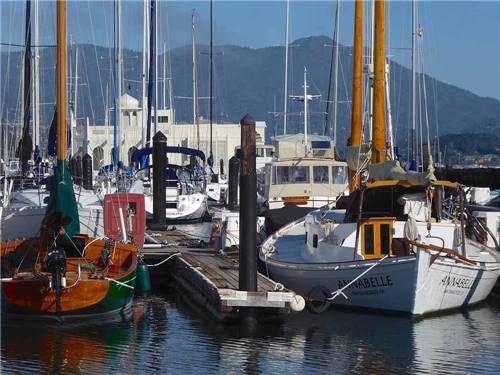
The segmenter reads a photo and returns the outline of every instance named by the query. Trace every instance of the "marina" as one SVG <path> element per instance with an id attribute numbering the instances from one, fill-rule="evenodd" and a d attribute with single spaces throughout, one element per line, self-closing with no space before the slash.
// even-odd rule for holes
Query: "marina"
<path id="1" fill-rule="evenodd" d="M 0 50 L 2 73 L 0 121 L 0 372 L 5 373 L 437 373 L 496 373 L 500 367 L 500 149 L 495 142 L 500 100 L 468 93 L 470 112 L 463 112 L 465 90 L 439 81 L 425 62 L 431 48 L 424 41 L 424 29 L 435 38 L 427 7 L 415 0 L 395 6 L 389 0 L 311 3 L 311 12 L 329 5 L 332 38 L 309 36 L 290 43 L 289 36 L 299 25 L 290 21 L 291 13 L 302 8 L 301 2 L 239 4 L 250 18 L 254 9 L 284 8 L 285 46 L 256 48 L 214 44 L 214 31 L 231 20 L 213 21 L 229 4 L 208 0 L 187 11 L 183 2 L 174 6 L 159 0 L 86 2 L 93 40 L 90 45 L 74 23 L 84 2 L 26 0 L 18 3 L 0 2 L 0 7 L 23 14 L 23 44 L 14 43 L 12 18 Z M 349 45 L 343 45 L 346 28 L 341 21 L 349 25 Z M 183 32 L 190 42 L 171 42 Z M 53 45 L 39 41 L 51 32 Z M 113 23 L 96 21 L 105 13 Z M 48 76 L 53 82 L 54 93 L 47 89 Z M 444 63 L 431 57 L 432 65 Z"/>

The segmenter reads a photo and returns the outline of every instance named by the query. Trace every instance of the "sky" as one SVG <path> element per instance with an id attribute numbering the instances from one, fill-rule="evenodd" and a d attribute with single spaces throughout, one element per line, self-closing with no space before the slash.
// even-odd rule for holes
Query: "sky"
<path id="1" fill-rule="evenodd" d="M 418 19 L 423 31 L 423 51 L 425 72 L 443 81 L 469 90 L 479 95 L 500 99 L 500 1 L 418 1 Z M 213 4 L 214 44 L 231 44 L 255 48 L 284 45 L 286 1 L 231 1 L 215 0 Z M 208 43 L 209 33 L 209 1 L 159 1 L 159 50 L 191 44 L 191 14 L 195 8 L 198 43 Z M 75 43 L 91 43 L 106 46 L 113 44 L 113 12 L 114 2 L 109 0 L 70 0 L 68 4 L 68 32 Z M 302 37 L 317 35 L 332 36 L 336 1 L 292 1 L 290 7 L 289 38 L 291 42 Z M 391 58 L 405 65 L 410 66 L 411 28 L 411 3 L 407 1 L 390 1 L 388 5 L 388 53 Z M 23 44 L 24 1 L 0 0 L 0 43 Z M 122 0 L 122 31 L 124 47 L 136 50 L 142 50 L 143 17 L 143 1 Z M 46 0 L 40 0 L 40 44 L 55 44 L 55 2 Z M 340 1 L 340 43 L 352 45 L 354 7 L 353 1 Z M 2 46 L 1 51 L 7 51 L 9 47 Z"/>

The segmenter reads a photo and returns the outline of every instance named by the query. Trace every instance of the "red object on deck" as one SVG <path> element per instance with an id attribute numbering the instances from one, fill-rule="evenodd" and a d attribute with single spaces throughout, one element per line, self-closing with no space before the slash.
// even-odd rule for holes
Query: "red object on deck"
<path id="1" fill-rule="evenodd" d="M 133 243 L 142 248 L 144 243 L 146 223 L 146 216 L 144 198 L 143 194 L 129 193 L 115 193 L 105 195 L 104 200 L 104 232 L 107 237 L 118 241 L 123 239 L 120 218 L 120 209 L 122 212 L 127 236 Z"/>

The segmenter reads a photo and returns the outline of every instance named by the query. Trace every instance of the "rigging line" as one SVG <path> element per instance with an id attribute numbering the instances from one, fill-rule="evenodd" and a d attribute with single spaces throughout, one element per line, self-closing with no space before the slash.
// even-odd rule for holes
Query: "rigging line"
<path id="1" fill-rule="evenodd" d="M 5 46 L 17 47 L 21 47 L 24 48 L 25 46 L 24 44 L 20 44 L 10 43 L 0 42 L 0 45 Z M 46 48 L 54 48 L 57 46 L 55 45 L 47 45 L 43 44 L 39 45 L 30 44 L 31 47 Z"/>
<path id="2" fill-rule="evenodd" d="M 420 162 L 423 169 L 423 160 L 424 162 L 423 155 L 423 135 L 422 131 L 423 127 L 422 102 L 422 93 L 421 78 L 422 74 L 423 73 L 419 72 L 419 76 L 417 76 L 418 82 L 418 115 L 419 137 L 420 153 L 419 158 L 420 156 Z M 420 66 L 420 64 L 417 65 Z"/>
<path id="3" fill-rule="evenodd" d="M 10 45 L 7 51 L 7 67 L 5 71 L 7 72 L 11 71 L 10 70 L 11 48 Z M 5 98 L 7 91 L 7 83 L 11 81 L 9 79 L 5 79 L 4 86 L 1 103 L 2 103 L 6 102 Z M 13 16 L 13 11 L 14 7 L 11 7 L 11 13 L 9 17 L 9 30 L 11 30 L 14 17 Z M 2 105 L 0 111 L 0 119 L 4 119 L 4 108 L 8 106 Z M 8 122 L 8 109 L 6 119 Z M 12 36 L 11 32 L 9 35 Z"/>
<path id="4" fill-rule="evenodd" d="M 99 59 L 97 53 L 97 49 L 95 39 L 95 34 L 94 29 L 93 22 L 90 10 L 89 1 L 87 1 L 87 6 L 90 22 L 90 26 L 92 39 L 96 61 L 97 70 L 99 81 L 101 96 L 103 103 L 105 103 L 104 96 L 104 91 L 102 81 L 101 71 L 100 66 Z M 106 22 L 104 26 L 107 26 Z"/>
<path id="5" fill-rule="evenodd" d="M 328 84 L 327 99 L 324 120 L 323 135 L 327 135 L 328 124 L 329 116 L 329 106 L 331 99 L 331 91 L 333 70 L 335 50 L 335 46 L 336 44 L 338 49 L 337 36 L 337 25 L 335 21 L 334 23 L 332 41 L 334 45 L 331 52 L 330 65 Z M 337 4 L 335 14 L 335 20 L 337 19 L 337 15 L 339 10 L 339 3 L 337 0 Z"/>
<path id="6" fill-rule="evenodd" d="M 429 162 L 430 165 L 431 161 L 432 155 L 431 151 L 430 134 L 430 130 L 428 114 L 428 108 L 426 88 L 426 78 L 424 72 L 424 66 L 423 45 L 424 41 L 423 40 L 423 33 L 421 39 L 420 57 L 421 71 L 421 75 L 423 87 L 423 93 L 424 105 L 425 117 L 427 136 L 427 147 Z"/>

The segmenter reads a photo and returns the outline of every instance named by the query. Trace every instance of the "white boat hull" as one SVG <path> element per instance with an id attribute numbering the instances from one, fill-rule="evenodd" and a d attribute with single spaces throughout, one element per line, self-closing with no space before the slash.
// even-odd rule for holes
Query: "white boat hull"
<path id="1" fill-rule="evenodd" d="M 500 274 L 500 264 L 498 255 L 491 256 L 496 262 L 470 264 L 456 258 L 443 255 L 437 256 L 437 251 L 418 249 L 416 255 L 391 257 L 380 260 L 349 261 L 343 262 L 307 262 L 300 258 L 299 250 L 295 259 L 285 256 L 286 260 L 280 258 L 280 250 L 283 254 L 291 248 L 300 249 L 304 244 L 304 236 L 299 234 L 302 223 L 289 225 L 293 228 L 293 235 L 282 234 L 266 240 L 262 247 L 269 249 L 271 243 L 275 250 L 267 255 L 261 250 L 260 258 L 265 264 L 269 277 L 306 298 L 317 299 L 318 294 L 328 296 L 342 288 L 345 297 L 340 294 L 331 301 L 335 305 L 393 311 L 415 315 L 419 315 L 467 306 L 484 301 L 492 290 Z M 469 246 L 478 247 L 474 243 L 468 242 Z M 362 273 L 375 266 L 360 278 Z M 490 251 L 485 248 L 480 248 L 484 251 Z"/>
<path id="2" fill-rule="evenodd" d="M 176 208 L 166 208 L 166 215 L 167 221 L 174 222 L 188 222 L 201 221 L 206 213 L 207 207 L 207 200 L 206 195 L 199 193 L 195 193 L 187 195 L 179 195 L 177 201 Z M 153 201 L 151 196 L 145 196 L 145 202 L 146 212 L 149 214 L 153 214 Z"/>
<path id="3" fill-rule="evenodd" d="M 46 206 L 39 206 L 37 207 L 4 208 L 2 213 L 1 224 L 1 241 L 7 241 L 17 239 L 34 237 L 37 236 L 46 212 Z M 104 217 L 102 208 L 98 207 L 92 208 L 79 208 L 80 229 L 80 233 L 95 237 L 100 237 L 104 235 Z"/>

